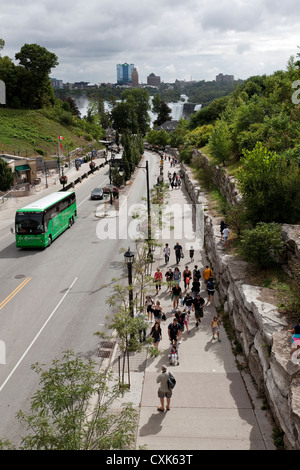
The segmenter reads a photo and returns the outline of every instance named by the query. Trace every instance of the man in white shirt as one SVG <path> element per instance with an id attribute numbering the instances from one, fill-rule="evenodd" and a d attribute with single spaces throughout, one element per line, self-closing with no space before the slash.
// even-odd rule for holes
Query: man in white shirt
<path id="1" fill-rule="evenodd" d="M 227 247 L 227 241 L 230 231 L 227 226 L 223 229 L 223 232 L 222 233 L 225 247 Z"/>
<path id="2" fill-rule="evenodd" d="M 170 256 L 170 248 L 166 242 L 166 244 L 164 248 L 163 252 L 165 259 L 166 264 L 168 263 Z"/>

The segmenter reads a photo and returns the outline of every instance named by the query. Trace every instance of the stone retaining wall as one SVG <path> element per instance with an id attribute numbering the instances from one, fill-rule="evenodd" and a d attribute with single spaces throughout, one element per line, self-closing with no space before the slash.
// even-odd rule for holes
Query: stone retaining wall
<path id="1" fill-rule="evenodd" d="M 228 314 L 244 353 L 247 365 L 260 393 L 264 393 L 267 399 L 275 421 L 285 434 L 285 444 L 288 449 L 300 450 L 300 366 L 292 363 L 291 358 L 292 353 L 290 340 L 291 336 L 286 330 L 294 325 L 288 324 L 284 316 L 280 314 L 273 299 L 273 290 L 247 284 L 249 264 L 236 257 L 227 254 L 220 240 L 220 219 L 213 217 L 205 210 L 204 221 L 204 236 L 206 253 L 214 270 L 220 301 L 224 306 L 224 311 Z M 202 204 L 205 209 L 206 201 L 204 193 L 188 167 L 182 164 L 182 171 L 184 175 L 187 190 L 194 204 Z M 297 237 L 295 242 L 295 233 L 299 228 L 284 226 L 284 232 L 289 240 L 291 248 L 291 256 L 299 255 L 298 248 L 300 244 Z M 223 190 L 232 195 L 227 200 L 233 200 L 238 194 L 232 187 L 232 180 L 226 183 L 225 172 L 217 170 L 216 180 L 221 182 Z"/>

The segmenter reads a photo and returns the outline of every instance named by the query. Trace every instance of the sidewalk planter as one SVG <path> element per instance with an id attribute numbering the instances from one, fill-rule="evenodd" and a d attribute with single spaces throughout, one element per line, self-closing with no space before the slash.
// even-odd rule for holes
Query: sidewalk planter
<path id="1" fill-rule="evenodd" d="M 60 178 L 60 183 L 64 185 L 67 184 L 68 179 L 66 175 L 62 175 Z"/>
<path id="2" fill-rule="evenodd" d="M 115 187 L 113 187 L 112 192 L 113 197 L 116 199 L 120 198 L 119 197 L 119 188 Z M 103 194 L 107 194 L 110 195 L 111 191 L 109 187 L 104 187 L 103 190 Z"/>
<path id="3" fill-rule="evenodd" d="M 115 198 L 119 198 L 119 189 L 116 187 L 114 187 L 113 190 L 113 197 Z"/>

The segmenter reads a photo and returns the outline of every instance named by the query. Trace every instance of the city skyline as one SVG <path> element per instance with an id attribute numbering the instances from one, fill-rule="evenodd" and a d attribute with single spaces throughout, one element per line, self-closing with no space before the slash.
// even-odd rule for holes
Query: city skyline
<path id="1" fill-rule="evenodd" d="M 25 43 L 37 43 L 57 55 L 59 64 L 50 74 L 66 82 L 85 81 L 92 83 L 116 83 L 115 64 L 128 63 L 137 64 L 140 82 L 145 84 L 150 73 L 160 76 L 163 82 L 172 83 L 176 80 L 212 81 L 219 73 L 234 75 L 236 79 L 245 79 L 253 75 L 271 74 L 275 71 L 285 69 L 290 57 L 298 52 L 298 34 L 300 23 L 300 9 L 296 0 L 281 2 L 277 0 L 254 0 L 250 2 L 243 0 L 221 0 L 216 3 L 206 0 L 188 0 L 183 3 L 176 0 L 155 0 L 150 4 L 144 0 L 129 0 L 125 3 L 112 4 L 107 0 L 91 0 L 87 6 L 78 0 L 67 0 L 62 4 L 56 0 L 27 1 L 13 0 L 0 6 L 0 36 L 6 43 L 1 55 L 13 58 Z"/>

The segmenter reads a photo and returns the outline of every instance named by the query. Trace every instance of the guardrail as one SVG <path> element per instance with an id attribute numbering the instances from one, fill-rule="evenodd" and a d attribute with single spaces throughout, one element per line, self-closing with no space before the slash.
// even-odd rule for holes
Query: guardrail
<path id="1" fill-rule="evenodd" d="M 95 166 L 95 168 L 91 169 L 88 171 L 84 173 L 73 181 L 64 186 L 60 191 L 66 191 L 72 188 L 74 188 L 75 185 L 82 182 L 83 179 L 89 177 L 87 176 L 102 168 L 107 164 L 110 162 L 108 160 L 107 162 L 99 164 L 98 166 Z"/>
<path id="2" fill-rule="evenodd" d="M 2 204 L 5 203 L 5 199 L 7 200 L 12 197 L 13 197 L 12 191 L 10 191 L 8 192 L 2 196 L 1 195 L 1 200 Z"/>

